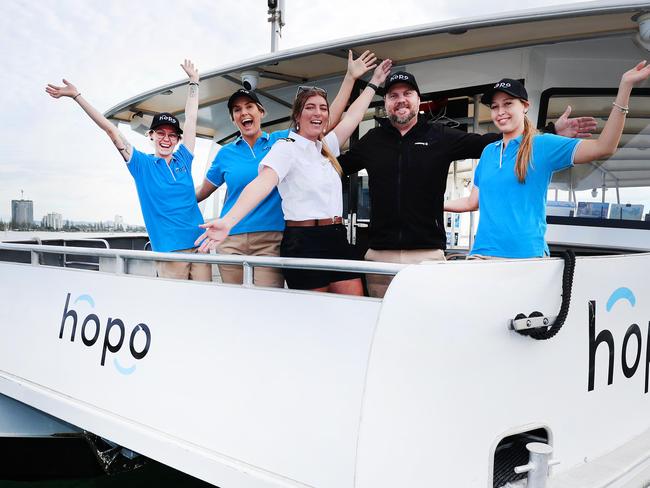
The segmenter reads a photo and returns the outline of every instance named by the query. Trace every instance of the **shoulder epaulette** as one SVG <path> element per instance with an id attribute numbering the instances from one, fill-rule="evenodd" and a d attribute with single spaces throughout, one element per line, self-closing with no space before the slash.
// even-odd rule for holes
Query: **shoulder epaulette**
<path id="1" fill-rule="evenodd" d="M 290 142 L 295 142 L 295 139 L 288 137 L 284 138 L 280 138 L 277 140 L 280 140 Z"/>

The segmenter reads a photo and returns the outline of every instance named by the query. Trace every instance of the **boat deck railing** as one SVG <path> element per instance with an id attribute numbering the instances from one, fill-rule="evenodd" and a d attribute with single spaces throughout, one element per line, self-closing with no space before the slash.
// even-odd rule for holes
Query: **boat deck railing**
<path id="1" fill-rule="evenodd" d="M 104 260 L 112 261 L 113 266 L 104 266 L 103 270 L 112 269 L 113 273 L 120 275 L 128 274 L 128 264 L 129 260 L 146 261 L 168 261 L 239 265 L 243 266 L 243 286 L 248 287 L 254 286 L 253 275 L 255 267 L 263 267 L 336 271 L 355 273 L 366 273 L 388 275 L 395 275 L 407 266 L 403 264 L 348 260 L 296 258 L 217 254 L 175 253 L 99 248 L 61 246 L 53 245 L 6 243 L 0 242 L 0 251 L 7 251 L 13 254 L 15 258 L 0 257 L 0 261 L 19 262 L 26 262 L 36 266 L 43 265 L 42 255 L 49 254 L 91 256 Z M 24 254 L 29 253 L 29 259 L 20 259 L 14 253 Z"/>

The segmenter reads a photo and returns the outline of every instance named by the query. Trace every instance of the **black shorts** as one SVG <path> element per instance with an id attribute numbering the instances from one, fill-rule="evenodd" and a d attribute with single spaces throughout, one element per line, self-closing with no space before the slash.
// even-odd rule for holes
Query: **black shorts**
<path id="1" fill-rule="evenodd" d="M 347 241 L 347 230 L 342 224 L 308 227 L 285 227 L 280 249 L 280 256 L 285 257 L 335 259 L 341 259 L 356 260 L 360 259 L 355 250 Z M 334 282 L 360 278 L 361 274 L 335 271 L 287 269 L 283 269 L 284 276 L 288 287 L 294 289 L 312 289 L 324 287 Z"/>

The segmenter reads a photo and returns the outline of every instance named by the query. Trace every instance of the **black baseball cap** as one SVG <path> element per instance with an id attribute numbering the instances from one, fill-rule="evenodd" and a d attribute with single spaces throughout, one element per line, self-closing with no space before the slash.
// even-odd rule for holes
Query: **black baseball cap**
<path id="1" fill-rule="evenodd" d="M 420 96 L 420 91 L 415 78 L 412 74 L 404 71 L 400 71 L 390 75 L 386 81 L 384 87 L 384 92 L 387 93 L 393 85 L 400 83 L 404 83 L 414 88 Z"/>
<path id="2" fill-rule="evenodd" d="M 492 88 L 485 92 L 481 98 L 481 104 L 490 105 L 496 92 L 503 92 L 515 97 L 527 101 L 528 99 L 528 95 L 526 89 L 520 81 L 514 79 L 504 78 L 495 84 Z"/>
<path id="3" fill-rule="evenodd" d="M 178 134 L 182 134 L 183 132 L 180 126 L 178 119 L 170 113 L 159 113 L 154 116 L 152 122 L 150 126 L 150 130 L 154 130 L 159 127 L 163 125 L 169 125 L 173 126 L 175 130 Z"/>
<path id="4" fill-rule="evenodd" d="M 232 108 L 237 98 L 244 96 L 263 107 L 262 104 L 257 96 L 254 91 L 248 90 L 244 88 L 240 88 L 230 96 L 227 106 L 230 113 L 232 114 Z"/>

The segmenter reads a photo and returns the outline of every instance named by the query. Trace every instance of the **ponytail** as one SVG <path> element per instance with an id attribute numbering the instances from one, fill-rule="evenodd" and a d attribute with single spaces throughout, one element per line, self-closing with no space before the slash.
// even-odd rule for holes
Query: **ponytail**
<path id="1" fill-rule="evenodd" d="M 333 167 L 340 177 L 344 176 L 343 175 L 343 171 L 341 166 L 337 159 L 330 150 L 324 141 L 322 141 L 322 145 L 321 154 L 327 158 L 330 162 Z"/>
<path id="2" fill-rule="evenodd" d="M 532 146 L 533 138 L 537 132 L 533 127 L 528 117 L 524 115 L 524 130 L 522 140 L 517 155 L 515 167 L 515 173 L 519 182 L 523 184 L 525 182 L 529 161 L 532 166 Z"/>

